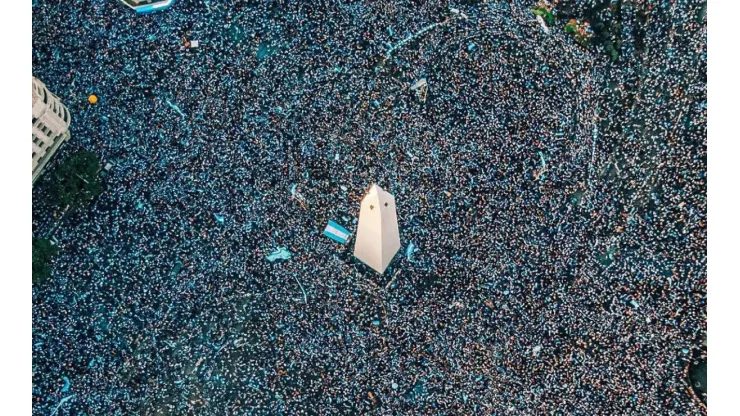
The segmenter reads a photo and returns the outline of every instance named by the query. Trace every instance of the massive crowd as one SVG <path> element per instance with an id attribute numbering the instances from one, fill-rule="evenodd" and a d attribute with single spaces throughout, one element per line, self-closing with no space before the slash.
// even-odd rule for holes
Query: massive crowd
<path id="1" fill-rule="evenodd" d="M 33 12 L 33 72 L 70 107 L 72 138 L 53 162 L 82 147 L 114 164 L 102 195 L 90 207 L 63 215 L 48 204 L 43 185 L 34 189 L 34 235 L 49 235 L 61 247 L 50 282 L 33 290 L 33 410 L 38 415 L 183 415 L 421 414 L 686 415 L 702 411 L 685 387 L 684 368 L 706 332 L 706 21 L 699 17 L 701 4 L 690 0 L 665 0 L 651 5 L 643 52 L 632 47 L 638 1 L 622 5 L 623 50 L 619 63 L 579 46 L 557 27 L 546 34 L 522 2 L 430 2 L 390 1 L 322 2 L 179 1 L 166 12 L 139 17 L 116 1 L 39 1 Z M 373 182 L 395 194 L 403 248 L 412 243 L 420 250 L 407 257 L 402 249 L 383 276 L 353 259 L 351 242 L 343 246 L 320 235 L 329 219 L 352 230 L 362 194 Z M 269 262 L 265 256 L 284 246 L 291 258 Z M 424 78 L 429 90 L 424 100 L 409 87 Z M 95 107 L 85 103 L 90 92 L 101 98 Z"/>

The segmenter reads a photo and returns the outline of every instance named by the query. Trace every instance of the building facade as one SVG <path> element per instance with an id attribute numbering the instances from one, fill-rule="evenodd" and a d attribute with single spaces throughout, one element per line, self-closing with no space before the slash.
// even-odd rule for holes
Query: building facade
<path id="1" fill-rule="evenodd" d="M 49 91 L 43 82 L 32 77 L 32 180 L 33 184 L 43 172 L 46 165 L 58 149 L 70 136 L 68 128 L 72 119 L 67 108 L 62 104 L 60 99 Z"/>

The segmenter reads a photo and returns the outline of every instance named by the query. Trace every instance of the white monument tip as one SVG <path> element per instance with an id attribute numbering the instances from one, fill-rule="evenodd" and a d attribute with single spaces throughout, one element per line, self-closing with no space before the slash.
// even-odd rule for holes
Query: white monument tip
<path id="1" fill-rule="evenodd" d="M 382 274 L 400 248 L 400 241 L 394 196 L 373 183 L 361 203 L 354 254 L 357 258 L 378 272 Z"/>

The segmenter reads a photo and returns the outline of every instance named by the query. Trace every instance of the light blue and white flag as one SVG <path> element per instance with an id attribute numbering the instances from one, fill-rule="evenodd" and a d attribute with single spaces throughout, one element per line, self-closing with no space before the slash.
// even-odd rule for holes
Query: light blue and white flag
<path id="1" fill-rule="evenodd" d="M 333 240 L 342 244 L 345 244 L 348 240 L 350 236 L 350 232 L 340 225 L 335 222 L 330 220 L 323 233 L 327 237 Z"/>
<path id="2" fill-rule="evenodd" d="M 280 259 L 285 260 L 289 260 L 292 256 L 292 254 L 284 247 L 279 247 L 279 248 L 272 252 L 266 257 L 268 261 L 273 262 Z"/>

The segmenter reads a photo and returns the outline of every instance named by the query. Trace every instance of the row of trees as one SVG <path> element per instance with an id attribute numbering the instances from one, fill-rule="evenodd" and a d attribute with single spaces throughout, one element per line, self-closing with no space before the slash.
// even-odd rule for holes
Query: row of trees
<path id="1" fill-rule="evenodd" d="M 58 209 L 68 212 L 87 207 L 103 190 L 103 185 L 99 173 L 101 164 L 97 154 L 87 151 L 81 151 L 73 154 L 47 173 L 42 180 L 41 184 L 49 200 L 44 202 Z M 46 238 L 34 237 L 32 241 L 32 280 L 34 285 L 40 284 L 48 280 L 51 274 L 53 260 L 59 253 L 59 248 Z"/>
<path id="2" fill-rule="evenodd" d="M 558 17 L 569 19 L 564 29 L 566 33 L 571 34 L 578 43 L 585 48 L 601 46 L 612 61 L 618 61 L 622 44 L 622 38 L 620 18 L 622 10 L 622 0 L 613 1 L 609 0 L 561 0 L 558 5 Z M 534 14 L 542 16 L 549 26 L 554 26 L 556 18 L 552 12 L 552 6 L 542 3 L 532 10 Z M 635 30 L 639 32 L 642 27 L 639 20 L 641 11 L 638 7 L 637 11 L 638 24 Z M 640 33 L 635 33 L 636 42 L 639 43 Z M 640 50 L 639 44 L 636 49 Z"/>

